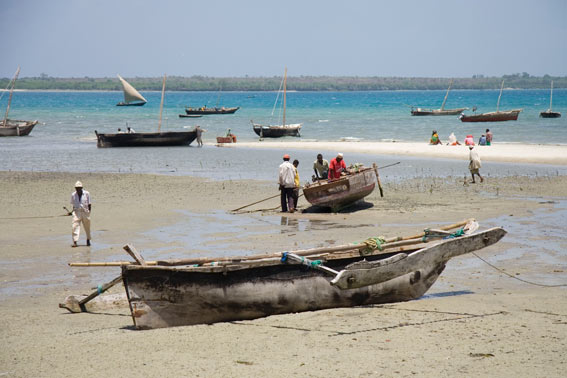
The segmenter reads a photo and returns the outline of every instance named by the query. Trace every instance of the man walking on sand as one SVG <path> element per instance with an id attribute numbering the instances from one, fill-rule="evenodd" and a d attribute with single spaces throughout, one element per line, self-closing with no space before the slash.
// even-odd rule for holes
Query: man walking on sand
<path id="1" fill-rule="evenodd" d="M 281 192 L 281 204 L 282 212 L 288 212 L 288 208 L 291 213 L 295 212 L 293 196 L 293 192 L 295 185 L 295 167 L 289 162 L 290 156 L 286 153 L 283 157 L 284 162 L 279 166 L 279 189 Z"/>
<path id="2" fill-rule="evenodd" d="M 475 180 L 475 173 L 480 179 L 481 184 L 484 180 L 482 176 L 480 175 L 479 170 L 481 167 L 481 161 L 477 151 L 474 148 L 474 146 L 469 146 L 470 153 L 469 156 L 469 169 L 471 173 L 472 177 L 472 183 L 476 183 Z"/>
<path id="3" fill-rule="evenodd" d="M 80 235 L 80 226 L 82 222 L 87 238 L 86 245 L 91 246 L 90 239 L 91 241 L 90 224 L 91 200 L 89 191 L 83 190 L 83 185 L 79 180 L 75 184 L 75 192 L 71 194 L 71 199 L 70 203 L 73 207 L 72 216 L 73 216 L 72 229 L 72 235 L 73 243 L 72 247 L 77 247 L 77 243 Z"/>

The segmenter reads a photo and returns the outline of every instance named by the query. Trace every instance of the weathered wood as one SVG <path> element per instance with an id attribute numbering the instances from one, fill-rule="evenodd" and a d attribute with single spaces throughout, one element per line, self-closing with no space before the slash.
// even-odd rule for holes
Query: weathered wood
<path id="1" fill-rule="evenodd" d="M 92 300 L 83 304 L 84 312 L 97 312 L 120 309 L 128 309 L 129 304 L 125 293 L 120 293 L 118 294 L 114 294 L 102 295 L 92 299 Z M 84 295 L 72 295 L 67 297 L 66 297 L 64 302 L 59 304 L 59 308 L 64 308 L 73 313 L 78 313 L 83 312 L 79 303 L 79 302 L 87 297 Z"/>
<path id="2" fill-rule="evenodd" d="M 122 276 L 119 276 L 109 282 L 98 286 L 96 290 L 79 300 L 75 301 L 68 296 L 68 301 L 66 300 L 64 304 L 60 304 L 59 307 L 66 308 L 72 312 L 86 312 L 87 310 L 85 306 L 87 303 L 113 286 L 118 283 L 122 281 Z"/>
<path id="3" fill-rule="evenodd" d="M 267 198 L 254 202 L 244 206 L 238 208 L 230 211 L 235 212 L 250 206 L 266 201 L 270 199 L 272 199 L 280 196 L 280 194 L 276 194 L 278 195 L 271 196 Z"/>
<path id="4" fill-rule="evenodd" d="M 132 244 L 128 244 L 123 247 L 123 248 L 138 264 L 143 266 L 147 265 L 146 261 L 144 259 L 141 255 L 135 248 Z"/>
<path id="5" fill-rule="evenodd" d="M 383 190 L 380 179 L 377 166 L 376 163 L 373 163 L 373 168 L 375 172 L 377 183 L 379 188 L 380 196 L 383 197 L 384 197 L 383 192 Z"/>
<path id="6" fill-rule="evenodd" d="M 385 282 L 392 279 L 418 270 L 424 266 L 432 266 L 442 264 L 454 257 L 474 251 L 486 247 L 495 243 L 501 239 L 506 233 L 502 228 L 493 228 L 477 234 L 465 236 L 447 240 L 430 247 L 419 250 L 414 253 L 410 254 L 406 258 L 386 264 L 379 262 L 375 265 L 371 263 L 365 266 L 348 266 L 337 275 L 330 283 L 342 289 L 352 289 Z"/>

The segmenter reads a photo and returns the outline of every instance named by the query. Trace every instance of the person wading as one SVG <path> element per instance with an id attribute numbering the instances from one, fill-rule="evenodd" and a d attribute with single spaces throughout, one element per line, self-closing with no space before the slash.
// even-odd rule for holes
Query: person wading
<path id="1" fill-rule="evenodd" d="M 77 247 L 77 243 L 80 235 L 80 225 L 82 224 L 86 234 L 87 239 L 86 243 L 87 247 L 91 245 L 90 221 L 91 205 L 91 200 L 90 193 L 83 189 L 83 185 L 79 180 L 75 184 L 75 192 L 71 194 L 71 198 L 70 203 L 73 207 L 72 216 L 73 216 L 72 227 L 72 236 L 73 242 L 72 247 Z"/>
<path id="2" fill-rule="evenodd" d="M 293 165 L 289 162 L 290 157 L 287 153 L 283 157 L 284 162 L 279 166 L 279 189 L 281 192 L 281 204 L 282 212 L 287 212 L 288 210 L 292 213 L 295 211 L 293 198 L 293 192 L 295 185 L 295 169 Z"/>

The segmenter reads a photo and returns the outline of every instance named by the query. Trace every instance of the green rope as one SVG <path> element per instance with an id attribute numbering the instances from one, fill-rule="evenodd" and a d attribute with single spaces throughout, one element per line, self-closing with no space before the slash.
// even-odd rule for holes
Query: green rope
<path id="1" fill-rule="evenodd" d="M 455 232 L 451 234 L 444 234 L 436 233 L 432 231 L 429 229 L 424 229 L 424 235 L 422 238 L 422 242 L 427 242 L 427 239 L 430 238 L 441 237 L 444 239 L 450 239 L 454 238 L 459 237 L 465 234 L 464 228 L 461 228 Z"/>
<path id="2" fill-rule="evenodd" d="M 368 255 L 372 253 L 373 251 L 378 250 L 383 251 L 382 244 L 386 242 L 385 238 L 381 236 L 379 237 L 369 238 L 361 243 L 366 245 L 366 247 L 360 251 L 361 255 Z"/>

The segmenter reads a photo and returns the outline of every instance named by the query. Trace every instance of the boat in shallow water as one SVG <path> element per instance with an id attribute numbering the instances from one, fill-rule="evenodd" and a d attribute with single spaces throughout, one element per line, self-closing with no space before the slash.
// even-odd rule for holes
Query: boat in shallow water
<path id="1" fill-rule="evenodd" d="M 475 114 L 470 114 L 468 115 L 463 113 L 459 118 L 462 122 L 493 122 L 512 121 L 516 121 L 520 112 L 522 111 L 522 109 L 518 109 L 503 111 L 499 111 L 499 105 L 503 89 L 504 81 L 503 79 L 501 86 L 500 92 L 498 97 L 496 111 L 492 112 Z M 473 112 L 477 109 L 475 108 L 477 107 L 473 108 Z"/>
<path id="2" fill-rule="evenodd" d="M 14 77 L 10 83 L 9 82 L 10 92 L 8 102 L 4 118 L 0 123 L 0 137 L 19 136 L 25 136 L 31 133 L 33 129 L 38 122 L 37 120 L 32 121 L 18 120 L 13 120 L 8 118 L 13 94 L 15 83 L 19 75 L 20 67 L 18 67 Z"/>
<path id="3" fill-rule="evenodd" d="M 560 118 L 562 114 L 558 112 L 554 112 L 552 109 L 553 89 L 553 81 L 551 81 L 550 103 L 549 107 L 546 111 L 540 112 L 540 117 L 543 118 Z"/>
<path id="4" fill-rule="evenodd" d="M 122 85 L 123 89 L 124 97 L 124 101 L 116 104 L 116 106 L 141 106 L 146 105 L 147 101 L 135 88 L 119 75 L 117 75 Z"/>
<path id="5" fill-rule="evenodd" d="M 442 105 L 440 109 L 426 109 L 419 107 L 416 108 L 412 107 L 411 112 L 411 116 L 437 116 L 454 115 L 458 115 L 465 110 L 469 108 L 465 108 L 445 109 L 445 105 L 448 97 L 449 92 L 452 86 L 453 80 L 451 80 L 444 99 Z"/>
<path id="6" fill-rule="evenodd" d="M 195 259 L 158 261 L 153 265 L 122 265 L 122 276 L 134 324 L 137 329 L 146 329 L 253 319 L 279 314 L 405 301 L 419 298 L 433 285 L 451 258 L 478 250 L 498 242 L 506 233 L 501 227 L 478 232 L 469 224 L 455 232 L 425 229 L 425 233 L 408 238 L 370 238 L 363 242 L 341 246 L 257 256 L 223 258 L 196 265 Z"/>

